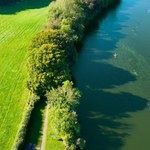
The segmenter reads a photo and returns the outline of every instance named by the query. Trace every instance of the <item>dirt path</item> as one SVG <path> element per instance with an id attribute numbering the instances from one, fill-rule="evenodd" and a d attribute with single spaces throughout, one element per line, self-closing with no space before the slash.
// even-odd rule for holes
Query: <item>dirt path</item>
<path id="1" fill-rule="evenodd" d="M 41 148 L 40 150 L 45 150 L 46 134 L 47 133 L 48 119 L 48 115 L 50 104 L 47 104 L 46 109 L 44 123 L 42 135 L 42 139 Z"/>

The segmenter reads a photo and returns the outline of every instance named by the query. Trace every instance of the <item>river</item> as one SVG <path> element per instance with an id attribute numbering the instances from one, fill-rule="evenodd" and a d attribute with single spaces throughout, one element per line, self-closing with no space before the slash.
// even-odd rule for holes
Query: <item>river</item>
<path id="1" fill-rule="evenodd" d="M 82 94 L 79 107 L 78 106 L 79 121 L 81 125 L 81 133 L 86 141 L 86 150 L 150 150 L 150 105 L 149 107 L 150 99 L 150 60 L 150 0 L 122 0 L 121 2 L 112 6 L 109 10 L 105 10 L 91 26 L 87 32 L 87 35 L 84 40 L 82 47 L 77 57 L 77 61 L 73 69 L 73 72 L 76 84 Z"/>

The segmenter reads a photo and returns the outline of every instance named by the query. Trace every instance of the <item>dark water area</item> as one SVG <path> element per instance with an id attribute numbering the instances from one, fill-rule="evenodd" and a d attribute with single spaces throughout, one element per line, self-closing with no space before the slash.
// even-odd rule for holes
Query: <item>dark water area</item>
<path id="1" fill-rule="evenodd" d="M 76 85 L 80 90 L 82 94 L 82 97 L 80 101 L 80 106 L 78 107 L 79 121 L 81 125 L 81 132 L 86 141 L 86 150 L 150 150 L 150 109 L 149 105 L 150 99 L 150 54 L 150 0 L 123 0 L 115 4 L 108 9 L 103 11 L 99 17 L 90 26 L 78 56 L 77 61 L 73 69 Z"/>

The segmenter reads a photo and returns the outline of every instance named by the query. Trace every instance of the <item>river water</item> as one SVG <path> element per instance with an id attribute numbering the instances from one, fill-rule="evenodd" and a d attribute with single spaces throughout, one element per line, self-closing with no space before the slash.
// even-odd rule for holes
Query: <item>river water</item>
<path id="1" fill-rule="evenodd" d="M 82 93 L 82 97 L 80 101 L 80 106 L 78 107 L 79 121 L 81 125 L 81 131 L 82 135 L 86 140 L 86 150 L 150 150 L 150 71 L 150 0 L 122 0 L 120 3 L 113 5 L 109 10 L 103 11 L 102 15 L 92 24 L 88 31 L 74 67 L 73 72 L 76 84 Z"/>

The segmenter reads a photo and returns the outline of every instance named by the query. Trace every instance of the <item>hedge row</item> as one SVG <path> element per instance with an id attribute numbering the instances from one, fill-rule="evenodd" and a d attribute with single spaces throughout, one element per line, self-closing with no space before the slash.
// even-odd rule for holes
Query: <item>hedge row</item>
<path id="1" fill-rule="evenodd" d="M 35 104 L 39 99 L 40 98 L 35 95 L 31 95 L 29 98 L 28 103 L 24 112 L 23 118 L 17 134 L 16 137 L 15 141 L 12 147 L 12 150 L 22 150 L 24 149 L 25 141 L 26 133 L 28 129 L 29 122 L 31 117 L 31 114 L 34 108 Z"/>

